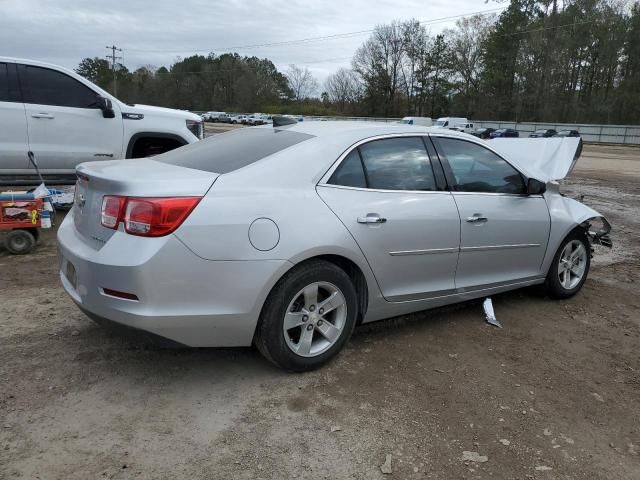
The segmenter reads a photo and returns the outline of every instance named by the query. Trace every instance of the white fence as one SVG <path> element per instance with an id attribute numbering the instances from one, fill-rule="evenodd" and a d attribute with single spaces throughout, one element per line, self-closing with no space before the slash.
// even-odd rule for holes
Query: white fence
<path id="1" fill-rule="evenodd" d="M 629 145 L 640 145 L 640 126 L 622 125 L 573 124 L 517 122 L 489 121 L 474 121 L 476 128 L 486 127 L 499 128 L 511 128 L 515 129 L 519 132 L 521 137 L 527 137 L 530 133 L 540 129 L 571 130 L 577 130 L 585 142 L 590 143 L 595 143 Z M 311 120 L 349 120 L 383 122 L 395 122 L 401 120 L 397 118 L 367 117 L 334 117 L 310 116 L 304 118 Z"/>

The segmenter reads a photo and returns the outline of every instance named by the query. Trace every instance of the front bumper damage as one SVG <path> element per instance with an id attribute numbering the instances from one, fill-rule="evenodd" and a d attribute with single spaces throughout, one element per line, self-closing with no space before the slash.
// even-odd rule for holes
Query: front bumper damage
<path id="1" fill-rule="evenodd" d="M 592 244 L 596 244 L 611 248 L 612 248 L 612 241 L 609 235 L 611 230 L 611 226 L 607 220 L 601 216 L 589 218 L 580 225 L 585 229 Z"/>

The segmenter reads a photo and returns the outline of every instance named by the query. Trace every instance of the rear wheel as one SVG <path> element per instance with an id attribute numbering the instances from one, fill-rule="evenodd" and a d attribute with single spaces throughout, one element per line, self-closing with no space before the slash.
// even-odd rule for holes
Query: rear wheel
<path id="1" fill-rule="evenodd" d="M 576 294 L 582 287 L 587 278 L 590 267 L 590 243 L 585 233 L 577 230 L 567 236 L 558 249 L 548 273 L 545 285 L 548 293 L 550 297 L 558 299 L 568 298 Z"/>
<path id="2" fill-rule="evenodd" d="M 291 271 L 280 280 L 269 296 L 264 306 L 256 333 L 255 344 L 264 356 L 278 366 L 291 371 L 306 371 L 320 367 L 336 356 L 346 343 L 354 328 L 358 311 L 357 294 L 349 276 L 341 269 L 332 263 L 318 260 L 306 263 Z"/>
<path id="3" fill-rule="evenodd" d="M 32 250 L 36 243 L 36 239 L 32 233 L 26 230 L 12 230 L 6 235 L 5 242 L 5 246 L 8 251 L 13 254 L 19 255 L 28 253 Z"/>

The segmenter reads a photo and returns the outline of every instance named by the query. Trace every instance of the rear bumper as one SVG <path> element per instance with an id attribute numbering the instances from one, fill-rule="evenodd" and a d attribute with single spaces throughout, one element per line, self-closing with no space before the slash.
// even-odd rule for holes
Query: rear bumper
<path id="1" fill-rule="evenodd" d="M 236 261 L 213 261 L 202 259 L 193 253 L 173 235 L 152 239 L 137 237 L 117 232 L 99 249 L 94 248 L 77 232 L 70 212 L 58 230 L 60 280 L 65 290 L 80 308 L 93 318 L 112 322 L 154 334 L 186 346 L 199 347 L 226 346 L 247 346 L 251 344 L 260 311 L 268 293 L 274 284 L 289 267 L 290 263 L 284 260 Z M 119 298 L 105 294 L 103 288 L 136 294 L 138 301 Z M 75 279 L 67 278 L 70 263 L 75 271 Z"/>

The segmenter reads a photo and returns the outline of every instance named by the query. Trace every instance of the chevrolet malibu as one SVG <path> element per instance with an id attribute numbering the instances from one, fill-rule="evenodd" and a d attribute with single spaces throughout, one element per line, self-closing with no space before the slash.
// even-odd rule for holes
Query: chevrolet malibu
<path id="1" fill-rule="evenodd" d="M 356 325 L 541 283 L 550 297 L 562 299 L 578 293 L 587 277 L 594 242 L 610 246 L 608 223 L 598 212 L 560 193 L 557 181 L 570 173 L 581 151 L 580 138 L 496 139 L 488 143 L 464 133 L 398 124 L 372 124 L 365 122 L 293 122 L 279 118 L 270 126 L 235 130 L 149 159 L 93 162 L 78 165 L 75 205 L 58 230 L 61 284 L 81 310 L 100 323 L 115 323 L 138 329 L 180 345 L 196 347 L 256 345 L 268 360 L 291 371 L 311 370 L 327 362 L 343 348 Z"/>

